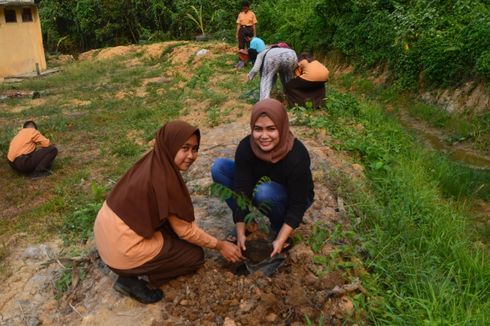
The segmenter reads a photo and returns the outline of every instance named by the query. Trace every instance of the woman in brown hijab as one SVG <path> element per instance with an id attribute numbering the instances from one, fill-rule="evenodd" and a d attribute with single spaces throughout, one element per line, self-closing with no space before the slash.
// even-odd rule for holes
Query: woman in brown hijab
<path id="1" fill-rule="evenodd" d="M 269 219 L 274 236 L 272 256 L 280 252 L 289 245 L 289 237 L 302 221 L 304 213 L 312 203 L 314 196 L 309 154 L 304 145 L 290 132 L 287 112 L 284 107 L 279 101 L 272 99 L 265 99 L 255 104 L 252 110 L 250 125 L 251 131 L 239 144 L 235 154 L 235 160 L 220 158 L 216 160 L 212 167 L 211 172 L 214 182 L 221 184 L 253 200 L 253 204 L 260 208 L 262 203 L 266 203 L 268 207 L 264 212 Z M 241 250 L 246 250 L 245 244 L 246 240 L 244 218 L 249 212 L 240 209 L 233 200 L 229 199 L 227 203 L 233 213 L 233 218 L 236 225 L 236 240 Z M 272 181 L 258 184 L 259 180 L 264 177 L 268 177 Z"/>
<path id="2" fill-rule="evenodd" d="M 142 158 L 121 178 L 104 203 L 98 214 L 94 227 L 94 234 L 98 251 L 103 261 L 119 276 L 114 286 L 116 290 L 130 296 L 143 303 L 152 303 L 163 299 L 163 293 L 158 287 L 169 279 L 192 272 L 199 268 L 204 262 L 203 247 L 219 250 L 223 257 L 228 261 L 235 262 L 243 258 L 238 247 L 226 241 L 220 241 L 200 229 L 195 223 L 194 211 L 189 193 L 181 175 L 181 171 L 186 171 L 196 159 L 200 141 L 200 131 L 183 121 L 174 121 L 166 124 L 157 132 L 154 148 Z M 149 282 L 139 277 L 146 276 Z"/>

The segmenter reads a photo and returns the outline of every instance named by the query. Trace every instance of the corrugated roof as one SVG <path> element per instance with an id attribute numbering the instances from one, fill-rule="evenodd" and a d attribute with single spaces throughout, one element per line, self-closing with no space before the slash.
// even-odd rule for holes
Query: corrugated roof
<path id="1" fill-rule="evenodd" d="M 0 0 L 0 5 L 22 5 L 35 4 L 35 1 L 33 0 Z"/>

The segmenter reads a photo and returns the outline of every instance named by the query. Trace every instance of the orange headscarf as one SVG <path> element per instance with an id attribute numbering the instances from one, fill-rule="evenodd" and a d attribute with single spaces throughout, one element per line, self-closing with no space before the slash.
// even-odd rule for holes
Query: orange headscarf
<path id="1" fill-rule="evenodd" d="M 285 157 L 292 148 L 294 143 L 294 135 L 290 132 L 288 115 L 282 103 L 274 99 L 267 99 L 260 101 L 253 106 L 251 117 L 250 126 L 253 133 L 255 123 L 261 114 L 266 114 L 274 123 L 279 132 L 280 139 L 279 144 L 270 151 L 266 152 L 262 151 L 260 147 L 254 142 L 252 135 L 251 136 L 250 142 L 252 150 L 257 157 L 262 160 L 267 162 L 276 163 Z"/>
<path id="2" fill-rule="evenodd" d="M 175 156 L 184 143 L 194 134 L 198 137 L 198 143 L 200 139 L 200 133 L 198 129 L 182 121 L 173 121 L 166 124 L 157 131 L 154 148 L 136 163 L 121 179 L 112 191 L 107 200 L 108 205 L 133 231 L 146 238 L 151 237 L 159 225 L 170 215 L 175 215 L 184 220 L 191 222 L 195 220 L 193 207 L 189 192 L 174 161 Z"/>

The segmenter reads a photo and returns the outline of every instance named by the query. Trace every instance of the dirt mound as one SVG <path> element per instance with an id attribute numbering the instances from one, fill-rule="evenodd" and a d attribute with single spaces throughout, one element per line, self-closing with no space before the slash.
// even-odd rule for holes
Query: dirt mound
<path id="1" fill-rule="evenodd" d="M 54 65 L 56 66 L 65 64 L 70 63 L 75 61 L 75 57 L 74 59 L 73 55 L 67 55 L 59 54 L 61 55 L 50 56 L 47 58 L 49 67 L 50 66 Z"/>
<path id="2" fill-rule="evenodd" d="M 99 59 L 99 60 L 110 59 L 119 56 L 126 55 L 130 53 L 135 52 L 138 46 L 132 45 L 127 46 L 120 46 L 108 48 L 91 50 L 80 54 L 78 58 L 81 61 Z"/>
<path id="3" fill-rule="evenodd" d="M 159 58 L 166 48 L 173 46 L 176 44 L 185 44 L 188 42 L 176 41 L 168 41 L 170 42 L 165 42 L 152 44 L 148 45 L 142 47 L 141 51 L 143 52 L 145 57 L 153 59 Z"/>

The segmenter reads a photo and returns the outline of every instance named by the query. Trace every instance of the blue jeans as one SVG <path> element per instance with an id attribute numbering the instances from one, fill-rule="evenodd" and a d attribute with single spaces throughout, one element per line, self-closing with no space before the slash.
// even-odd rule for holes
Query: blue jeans
<path id="1" fill-rule="evenodd" d="M 254 206 L 260 207 L 262 203 L 266 203 L 267 207 L 264 212 L 270 220 L 272 230 L 277 233 L 284 223 L 287 201 L 287 193 L 284 186 L 276 182 L 270 181 L 272 182 L 263 183 L 257 186 L 256 187 L 254 196 L 252 200 Z M 233 189 L 234 182 L 235 164 L 233 160 L 224 158 L 218 158 L 211 168 L 211 175 L 214 182 L 222 185 L 230 189 Z M 234 213 L 237 208 L 237 203 L 231 198 L 226 200 L 227 204 Z"/>

